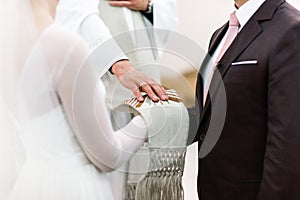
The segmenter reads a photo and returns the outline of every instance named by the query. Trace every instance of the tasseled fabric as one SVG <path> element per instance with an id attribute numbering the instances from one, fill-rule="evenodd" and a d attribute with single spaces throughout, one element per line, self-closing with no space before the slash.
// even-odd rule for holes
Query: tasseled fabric
<path id="1" fill-rule="evenodd" d="M 185 158 L 186 152 L 186 148 L 169 148 L 165 149 L 150 149 L 150 156 L 151 158 L 150 167 L 147 173 L 139 182 L 136 189 L 136 196 L 135 200 L 184 200 L 184 193 L 182 183 L 182 179 L 184 168 Z"/>

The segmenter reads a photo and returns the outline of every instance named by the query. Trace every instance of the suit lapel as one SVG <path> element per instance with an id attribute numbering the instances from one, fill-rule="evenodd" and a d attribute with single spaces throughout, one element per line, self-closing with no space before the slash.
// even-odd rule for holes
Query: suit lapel
<path id="1" fill-rule="evenodd" d="M 251 43 L 262 31 L 262 29 L 259 23 L 255 20 L 250 20 L 247 24 L 237 36 L 231 45 L 225 53 L 218 64 L 218 69 L 224 78 L 225 74 L 231 65 L 232 62 L 237 59 L 240 55 Z"/>
<path id="2" fill-rule="evenodd" d="M 197 97 L 199 102 L 201 114 L 204 113 L 203 110 L 203 97 L 202 99 L 203 91 L 203 79 L 202 74 L 203 76 L 204 72 L 208 66 L 209 62 L 211 61 L 211 57 L 221 41 L 224 36 L 225 35 L 229 25 L 229 23 L 226 23 L 213 34 L 215 35 L 213 35 L 209 45 L 209 49 L 207 54 L 204 59 L 201 65 L 199 74 L 197 79 Z"/>
<path id="3" fill-rule="evenodd" d="M 235 39 L 223 56 L 217 66 L 217 70 L 218 69 L 222 78 L 226 75 L 226 73 L 230 67 L 232 62 L 237 59 L 240 55 L 255 39 L 263 30 L 259 22 L 272 19 L 273 16 L 278 6 L 286 0 L 267 0 L 257 12 L 252 17 L 245 26 Z M 211 99 L 213 99 L 217 90 L 221 80 L 216 80 L 215 74 L 211 82 L 209 93 L 211 98 L 207 98 L 205 105 L 201 114 L 201 121 L 206 113 L 211 104 Z M 220 30 L 216 35 L 216 39 L 212 39 L 211 47 L 209 49 L 209 54 L 212 55 L 212 54 L 218 46 L 227 30 L 228 24 L 227 22 Z"/>
<path id="4" fill-rule="evenodd" d="M 209 48 L 208 52 L 203 61 L 200 68 L 200 72 L 201 78 L 207 66 L 210 61 L 211 57 L 221 41 L 224 36 L 225 35 L 229 25 L 229 23 L 224 24 L 221 28 L 216 31 L 212 37 L 212 40 L 210 41 Z M 198 79 L 200 77 L 199 75 Z"/>
<path id="5" fill-rule="evenodd" d="M 227 23 L 223 25 L 220 29 L 217 30 L 211 41 L 210 46 L 208 52 L 208 54 L 212 56 L 214 52 L 217 48 L 219 44 L 225 35 L 227 31 L 229 26 L 229 22 L 227 22 Z"/>

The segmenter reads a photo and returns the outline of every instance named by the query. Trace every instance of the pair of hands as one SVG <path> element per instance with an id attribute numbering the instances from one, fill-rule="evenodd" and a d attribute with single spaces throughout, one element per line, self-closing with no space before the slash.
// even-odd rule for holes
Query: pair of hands
<path id="1" fill-rule="evenodd" d="M 165 91 L 163 87 L 151 78 L 133 68 L 133 67 L 128 60 L 123 60 L 116 62 L 112 67 L 112 71 L 119 80 L 122 85 L 127 88 L 131 90 L 139 101 L 144 101 L 144 97 L 142 96 L 141 92 L 146 92 L 151 99 L 152 100 L 156 102 L 160 100 L 168 100 L 168 96 Z"/>
<path id="2" fill-rule="evenodd" d="M 138 11 L 147 11 L 148 7 L 149 0 L 112 0 L 108 3 L 112 6 L 119 7 L 126 7 L 133 10 Z"/>

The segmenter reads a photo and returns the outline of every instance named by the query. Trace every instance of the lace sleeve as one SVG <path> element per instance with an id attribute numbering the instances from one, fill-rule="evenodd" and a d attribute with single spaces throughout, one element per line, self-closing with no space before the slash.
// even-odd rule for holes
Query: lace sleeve
<path id="1" fill-rule="evenodd" d="M 127 126 L 115 132 L 112 127 L 110 118 L 105 105 L 105 89 L 93 65 L 87 62 L 83 66 L 82 63 L 86 58 L 88 50 L 86 46 L 81 42 L 76 42 L 69 54 L 67 59 L 64 63 L 63 71 L 61 72 L 57 81 L 57 90 L 68 118 L 73 128 L 77 138 L 87 156 L 93 164 L 103 171 L 109 171 L 115 169 L 126 161 L 129 160 L 142 144 L 147 134 L 147 128 L 142 118 L 138 117 L 134 118 Z M 72 44 L 75 43 L 73 38 Z"/>

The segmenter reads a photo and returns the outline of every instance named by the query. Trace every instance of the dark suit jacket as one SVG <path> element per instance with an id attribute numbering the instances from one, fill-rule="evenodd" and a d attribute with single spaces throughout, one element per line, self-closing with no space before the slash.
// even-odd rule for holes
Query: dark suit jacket
<path id="1" fill-rule="evenodd" d="M 198 189 L 200 200 L 300 200 L 300 13 L 283 0 L 267 0 L 248 22 L 238 35 L 219 63 L 218 68 L 222 76 L 227 98 L 226 103 L 227 109 L 225 121 L 221 134 L 214 147 L 207 156 L 199 160 Z M 201 76 L 198 76 L 197 89 L 196 93 L 200 104 L 199 109 L 201 113 L 200 124 L 194 141 L 199 141 L 201 146 L 202 141 L 208 140 L 209 134 L 204 138 L 211 120 L 211 102 L 209 98 L 203 109 L 201 105 L 202 101 L 202 85 Z M 215 32 L 212 38 L 209 52 L 211 56 L 226 32 L 228 27 L 228 23 Z M 247 61 L 256 60 L 258 64 L 244 64 L 232 65 L 232 62 Z M 212 99 L 218 94 L 218 90 L 210 94 Z M 217 85 L 216 80 L 213 79 L 212 84 Z"/>

